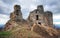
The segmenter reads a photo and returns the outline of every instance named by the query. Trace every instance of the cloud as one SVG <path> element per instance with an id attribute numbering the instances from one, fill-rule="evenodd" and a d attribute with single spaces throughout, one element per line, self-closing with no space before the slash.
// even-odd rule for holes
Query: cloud
<path id="1" fill-rule="evenodd" d="M 10 5 L 6 4 L 2 1 L 0 1 L 0 15 L 1 13 L 4 14 L 10 14 L 11 9 L 12 10 Z"/>
<path id="2" fill-rule="evenodd" d="M 0 24 L 4 24 L 9 20 L 9 16 L 8 15 L 0 14 Z"/>
<path id="3" fill-rule="evenodd" d="M 14 3 L 18 1 L 15 0 L 0 0 L 2 1 L 6 4 L 12 5 Z"/>
<path id="4" fill-rule="evenodd" d="M 60 15 L 53 15 L 53 19 L 60 19 Z"/>
<path id="5" fill-rule="evenodd" d="M 47 11 L 47 10 L 51 11 L 56 14 L 56 13 L 60 13 L 60 12 L 59 8 L 60 10 L 59 0 L 28 0 L 30 1 L 26 0 L 16 0 L 18 1 L 14 0 L 1 0 L 0 3 L 1 1 L 1 5 L 0 5 L 2 8 L 3 10 L 3 5 L 6 10 L 5 11 L 7 11 L 7 9 L 9 9 L 8 13 L 9 12 L 13 10 L 13 6 L 16 4 L 17 4 L 21 5 L 22 9 L 28 9 L 29 11 L 33 11 L 31 10 L 37 7 L 36 6 L 41 4 L 44 5 L 44 10 Z M 59 5 L 59 6 L 58 7 L 58 5 Z M 7 8 L 7 6 L 8 6 L 8 7 Z M 8 12 L 6 12 L 6 13 L 7 13 Z"/>
<path id="6" fill-rule="evenodd" d="M 60 7 L 59 7 L 56 5 L 51 5 L 53 6 L 47 5 L 45 5 L 44 8 L 45 11 L 49 10 L 47 11 L 52 11 L 53 14 L 60 14 Z"/>
<path id="7" fill-rule="evenodd" d="M 23 16 L 23 17 L 25 20 L 28 16 L 30 11 L 34 10 L 35 8 L 36 10 L 37 5 L 43 5 L 44 7 L 45 12 L 46 11 L 49 10 L 47 11 L 52 11 L 53 15 L 53 17 L 54 21 L 60 19 L 60 17 L 59 19 L 60 15 L 57 14 L 60 14 L 60 0 L 0 0 L 0 16 L 3 16 L 4 17 L 0 17 L 1 21 L 0 24 L 3 23 L 7 23 L 6 22 L 9 18 L 8 18 L 10 14 L 13 10 L 13 6 L 16 4 L 21 5 L 22 10 L 21 8 Z M 1 14 L 2 14 L 3 15 L 1 15 Z M 7 16 L 8 16 L 8 17 L 7 18 Z M 4 20 L 4 18 L 5 18 L 5 19 Z M 5 21 L 5 22 L 4 22 L 4 21 Z"/>
<path id="8" fill-rule="evenodd" d="M 56 15 L 53 15 L 53 23 L 56 24 L 60 24 L 60 14 Z"/>
<path id="9" fill-rule="evenodd" d="M 54 24 L 60 24 L 60 22 L 54 22 Z"/>

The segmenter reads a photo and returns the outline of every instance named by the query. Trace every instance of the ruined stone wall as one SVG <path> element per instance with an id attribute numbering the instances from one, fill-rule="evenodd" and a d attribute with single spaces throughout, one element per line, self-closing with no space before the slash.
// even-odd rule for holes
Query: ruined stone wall
<path id="1" fill-rule="evenodd" d="M 16 5 L 14 6 L 14 10 L 10 15 L 10 19 L 12 20 L 21 21 L 23 19 L 21 9 L 20 5 Z"/>
<path id="2" fill-rule="evenodd" d="M 53 19 L 52 12 L 48 11 L 47 11 L 45 13 L 45 21 L 47 25 L 53 27 Z"/>
<path id="3" fill-rule="evenodd" d="M 49 11 L 45 12 L 44 11 L 43 6 L 42 5 L 38 5 L 37 8 L 38 9 L 36 9 L 31 12 L 30 13 L 28 19 L 33 25 L 33 23 L 42 24 L 43 24 L 47 26 L 52 26 L 53 25 L 53 21 L 52 12 Z M 37 17 L 37 15 L 38 15 L 38 16 Z M 37 18 L 38 18 L 38 19 L 37 20 Z M 39 22 L 40 22 L 41 23 L 39 23 Z"/>
<path id="4" fill-rule="evenodd" d="M 30 13 L 29 17 L 28 18 L 31 22 L 32 23 L 43 24 L 44 22 L 44 12 L 43 7 L 44 6 L 40 5 L 36 7 L 38 8 L 36 9 L 31 12 Z"/>
<path id="5" fill-rule="evenodd" d="M 10 15 L 10 19 L 5 25 L 5 26 L 4 30 L 7 31 L 5 30 L 10 30 L 15 27 L 15 25 L 19 22 L 20 24 L 23 20 L 21 9 L 20 5 L 16 5 L 14 6 L 14 10 Z"/>
<path id="6" fill-rule="evenodd" d="M 37 7 L 38 8 L 30 12 L 28 19 L 29 20 L 24 20 L 29 22 L 27 23 L 31 24 L 29 26 L 33 25 L 34 23 L 38 25 L 43 25 L 52 26 L 53 25 L 53 21 L 52 14 L 50 11 L 44 12 L 43 6 L 42 5 L 38 5 Z M 16 23 L 22 25 L 22 23 L 25 23 L 23 19 L 21 9 L 20 5 L 16 5 L 14 6 L 14 10 L 10 15 L 10 19 L 6 24 L 5 28 L 8 29 L 10 29 L 12 27 L 13 29 L 14 26 L 12 25 Z M 13 22 L 13 23 L 12 24 L 12 22 Z"/>

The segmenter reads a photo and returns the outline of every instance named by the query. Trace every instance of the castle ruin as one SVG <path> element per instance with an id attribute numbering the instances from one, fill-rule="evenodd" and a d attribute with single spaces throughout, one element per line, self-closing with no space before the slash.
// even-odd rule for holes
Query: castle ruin
<path id="1" fill-rule="evenodd" d="M 16 5 L 14 6 L 14 11 L 10 14 L 10 20 L 8 21 L 5 26 L 5 30 L 15 27 L 13 26 L 13 23 L 19 23 L 20 25 L 23 24 L 23 21 L 24 23 L 28 22 L 29 26 L 32 26 L 34 23 L 38 25 L 45 25 L 45 26 L 50 26 L 50 27 L 53 27 L 53 17 L 52 17 L 52 12 L 49 11 L 44 12 L 44 8 L 43 8 L 43 5 L 38 5 L 36 10 L 36 9 L 30 12 L 29 16 L 29 15 L 27 20 L 23 20 L 21 9 L 20 5 Z M 22 23 L 20 24 L 20 23 Z M 24 21 L 25 21 L 25 22 Z"/>
<path id="2" fill-rule="evenodd" d="M 38 8 L 30 12 L 28 19 L 28 20 L 31 24 L 36 23 L 38 25 L 42 25 L 51 26 L 52 28 L 53 24 L 53 21 L 52 12 L 48 11 L 44 12 L 44 10 L 43 5 L 39 5 L 36 7 Z"/>
<path id="3" fill-rule="evenodd" d="M 10 19 L 13 20 L 18 21 L 22 21 L 23 19 L 21 9 L 20 5 L 16 5 L 14 6 L 14 10 L 10 15 Z"/>
<path id="4" fill-rule="evenodd" d="M 8 38 L 58 38 L 58 35 L 60 37 L 60 33 L 59 33 L 60 31 L 57 31 L 56 29 L 52 28 L 53 27 L 53 16 L 52 16 L 53 15 L 52 12 L 49 11 L 46 11 L 46 12 L 44 11 L 43 5 L 39 5 L 37 6 L 37 9 L 35 9 L 35 10 L 31 11 L 27 19 L 25 20 L 23 19 L 23 17 L 22 17 L 21 6 L 20 5 L 16 5 L 14 6 L 14 11 L 12 13 L 10 13 L 10 20 L 5 25 L 4 31 L 10 31 L 12 34 L 8 36 Z M 35 35 L 35 34 L 37 34 Z M 34 35 L 35 35 L 35 36 Z M 37 35 L 37 36 L 36 36 Z"/>

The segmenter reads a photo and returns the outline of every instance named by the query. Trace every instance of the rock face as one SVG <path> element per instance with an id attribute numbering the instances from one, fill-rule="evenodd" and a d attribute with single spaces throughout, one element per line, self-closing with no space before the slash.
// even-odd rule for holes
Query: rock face
<path id="1" fill-rule="evenodd" d="M 14 28 L 16 24 L 19 23 L 21 24 L 23 20 L 21 9 L 20 5 L 16 5 L 14 6 L 14 10 L 10 15 L 10 19 L 6 24 L 4 30 L 8 30 L 13 28 L 13 26 Z"/>
<path id="2" fill-rule="evenodd" d="M 42 5 L 38 5 L 37 8 L 38 9 L 36 9 L 31 12 L 30 13 L 28 19 L 29 20 L 24 20 L 22 16 L 21 8 L 20 5 L 16 5 L 14 6 L 14 10 L 10 15 L 10 19 L 5 25 L 4 31 L 9 31 L 13 34 L 10 36 L 6 38 L 58 38 L 58 36 L 60 36 L 58 31 L 56 29 L 52 28 L 53 25 L 52 12 L 48 11 L 44 12 L 43 6 Z"/>

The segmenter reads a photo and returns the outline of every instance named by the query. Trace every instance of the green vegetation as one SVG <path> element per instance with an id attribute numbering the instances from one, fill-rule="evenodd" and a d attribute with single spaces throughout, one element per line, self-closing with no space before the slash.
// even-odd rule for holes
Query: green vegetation
<path id="1" fill-rule="evenodd" d="M 5 38 L 11 35 L 11 33 L 7 31 L 6 33 L 6 31 L 2 31 L 1 33 L 0 31 L 0 38 Z"/>

